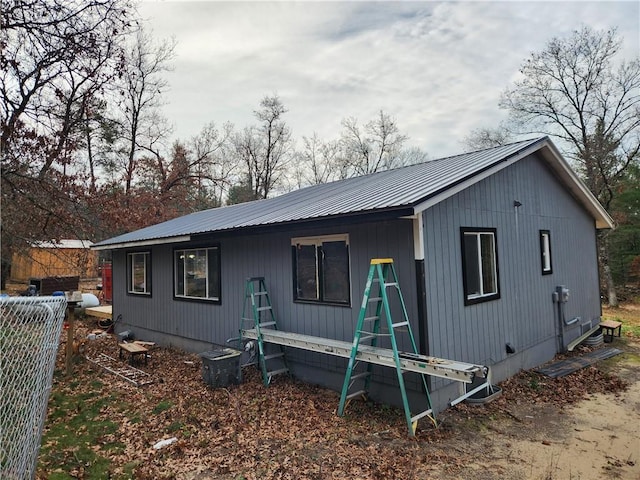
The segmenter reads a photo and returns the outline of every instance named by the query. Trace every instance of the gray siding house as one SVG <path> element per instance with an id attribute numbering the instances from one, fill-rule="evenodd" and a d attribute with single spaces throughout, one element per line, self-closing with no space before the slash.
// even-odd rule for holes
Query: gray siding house
<path id="1" fill-rule="evenodd" d="M 551 141 L 545 137 L 336 182 L 308 187 L 274 198 L 198 212 L 100 242 L 93 248 L 113 250 L 113 314 L 119 330 L 131 330 L 136 337 L 201 353 L 238 335 L 244 303 L 245 279 L 264 276 L 280 330 L 345 341 L 352 341 L 371 258 L 393 258 L 411 323 L 422 354 L 490 366 L 494 383 L 547 361 L 601 320 L 596 241 L 596 229 L 613 228 L 611 218 L 570 168 Z M 348 360 L 299 349 L 286 349 L 289 366 L 295 377 L 340 391 Z M 370 394 L 376 400 L 397 404 L 400 398 L 394 371 L 376 365 Z M 461 394 L 460 384 L 433 377 L 430 383 L 431 397 L 436 411 Z M 408 388 L 419 394 L 419 381 L 407 379 Z"/>

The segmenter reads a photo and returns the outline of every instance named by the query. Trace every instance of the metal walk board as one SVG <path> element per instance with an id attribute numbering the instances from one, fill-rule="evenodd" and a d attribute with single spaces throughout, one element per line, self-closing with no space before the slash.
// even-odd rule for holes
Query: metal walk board
<path id="1" fill-rule="evenodd" d="M 466 383 L 471 383 L 477 378 L 485 378 L 487 374 L 487 367 L 480 365 L 472 364 L 434 357 L 403 352 L 398 352 L 403 370 L 449 379 Z M 350 359 L 353 343 L 349 342 L 288 332 L 277 330 L 263 329 L 261 333 L 263 342 L 276 344 Z M 392 350 L 384 348 L 360 345 L 356 358 L 361 361 L 388 367 L 395 367 L 395 362 Z M 257 334 L 255 329 L 242 330 L 242 337 L 246 339 L 257 339 Z"/>

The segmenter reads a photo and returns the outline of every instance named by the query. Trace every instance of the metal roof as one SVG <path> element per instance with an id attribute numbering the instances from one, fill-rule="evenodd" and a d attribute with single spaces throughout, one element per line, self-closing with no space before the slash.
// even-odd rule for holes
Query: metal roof
<path id="1" fill-rule="evenodd" d="M 49 249 L 89 249 L 94 243 L 88 240 L 68 239 L 63 239 L 56 241 L 37 241 L 32 243 L 31 245 L 36 248 Z"/>
<path id="2" fill-rule="evenodd" d="M 613 224 L 610 218 L 572 171 L 547 137 L 543 137 L 478 151 L 429 161 L 423 163 L 333 182 L 306 187 L 277 197 L 197 212 L 112 238 L 95 244 L 92 248 L 99 249 L 123 248 L 131 246 L 186 241 L 196 234 L 227 231 L 359 214 L 394 211 L 411 209 L 412 214 L 417 213 L 470 185 L 543 148 L 543 157 L 559 175 L 577 199 L 582 202 L 598 222 L 599 228 L 610 228 Z"/>

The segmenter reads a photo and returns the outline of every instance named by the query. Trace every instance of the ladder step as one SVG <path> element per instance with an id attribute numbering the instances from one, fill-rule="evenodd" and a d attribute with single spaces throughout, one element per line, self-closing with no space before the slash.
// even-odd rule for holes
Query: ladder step
<path id="1" fill-rule="evenodd" d="M 258 312 L 270 310 L 273 308 L 269 305 L 270 306 L 259 307 L 256 309 Z"/>
<path id="2" fill-rule="evenodd" d="M 257 291 L 259 292 L 254 292 L 254 296 L 255 296 L 259 295 L 264 296 L 269 294 L 265 291 Z"/>
<path id="3" fill-rule="evenodd" d="M 370 335 L 362 336 L 360 338 L 360 342 L 366 341 L 375 338 L 377 338 L 377 335 L 373 334 L 368 334 Z"/>
<path id="4" fill-rule="evenodd" d="M 269 360 L 271 359 L 284 357 L 284 353 L 282 352 L 273 354 L 265 355 L 264 356 L 264 361 Z"/>
<path id="5" fill-rule="evenodd" d="M 393 328 L 396 328 L 409 325 L 409 322 L 407 321 L 403 321 L 405 322 L 400 322 L 393 324 L 392 325 Z"/>
<path id="6" fill-rule="evenodd" d="M 268 371 L 267 374 L 270 377 L 280 374 L 285 373 L 289 371 L 288 368 L 283 368 L 275 370 L 271 371 Z"/>
<path id="7" fill-rule="evenodd" d="M 398 287 L 398 283 L 396 282 L 390 282 L 388 283 L 384 283 L 384 286 L 387 287 L 393 286 L 394 287 Z"/>
<path id="8" fill-rule="evenodd" d="M 271 321 L 267 322 L 259 323 L 258 325 L 260 328 L 272 326 L 276 324 L 276 322 L 274 321 Z"/>
<path id="9" fill-rule="evenodd" d="M 365 317 L 363 320 L 364 322 L 373 321 L 380 319 L 380 317 L 378 316 L 373 316 L 369 317 Z"/>
<path id="10" fill-rule="evenodd" d="M 367 371 L 366 372 L 362 372 L 351 376 L 351 381 L 354 381 L 368 376 L 372 373 Z"/>
<path id="11" fill-rule="evenodd" d="M 360 390 L 346 396 L 346 399 L 349 400 L 353 398 L 367 394 L 366 390 Z"/>
<path id="12" fill-rule="evenodd" d="M 429 409 L 411 418 L 411 423 L 416 422 L 422 418 L 426 416 L 431 416 L 433 411 L 432 409 Z"/>
<path id="13" fill-rule="evenodd" d="M 368 300 L 368 302 L 378 302 L 382 300 L 382 297 L 370 297 Z"/>

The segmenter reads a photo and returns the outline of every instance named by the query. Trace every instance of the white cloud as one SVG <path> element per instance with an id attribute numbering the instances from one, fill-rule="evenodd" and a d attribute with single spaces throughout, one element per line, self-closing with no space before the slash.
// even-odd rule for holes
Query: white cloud
<path id="1" fill-rule="evenodd" d="M 288 120 L 296 138 L 316 132 L 324 139 L 337 138 L 342 117 L 354 116 L 364 123 L 381 109 L 395 117 L 402 131 L 410 135 L 410 142 L 437 156 L 459 152 L 459 141 L 474 128 L 497 125 L 504 115 L 497 107 L 499 95 L 517 75 L 518 68 L 530 53 L 541 50 L 553 36 L 564 36 L 584 23 L 599 29 L 617 25 L 625 38 L 624 55 L 638 55 L 640 25 L 638 2 L 320 2 L 145 2 L 140 9 L 158 37 L 174 36 L 178 42 L 175 70 L 167 77 L 172 87 L 164 113 L 174 124 L 179 139 L 196 134 L 205 123 L 231 121 L 240 127 L 253 123 L 252 113 L 263 96 L 277 92 L 289 109 Z"/>

